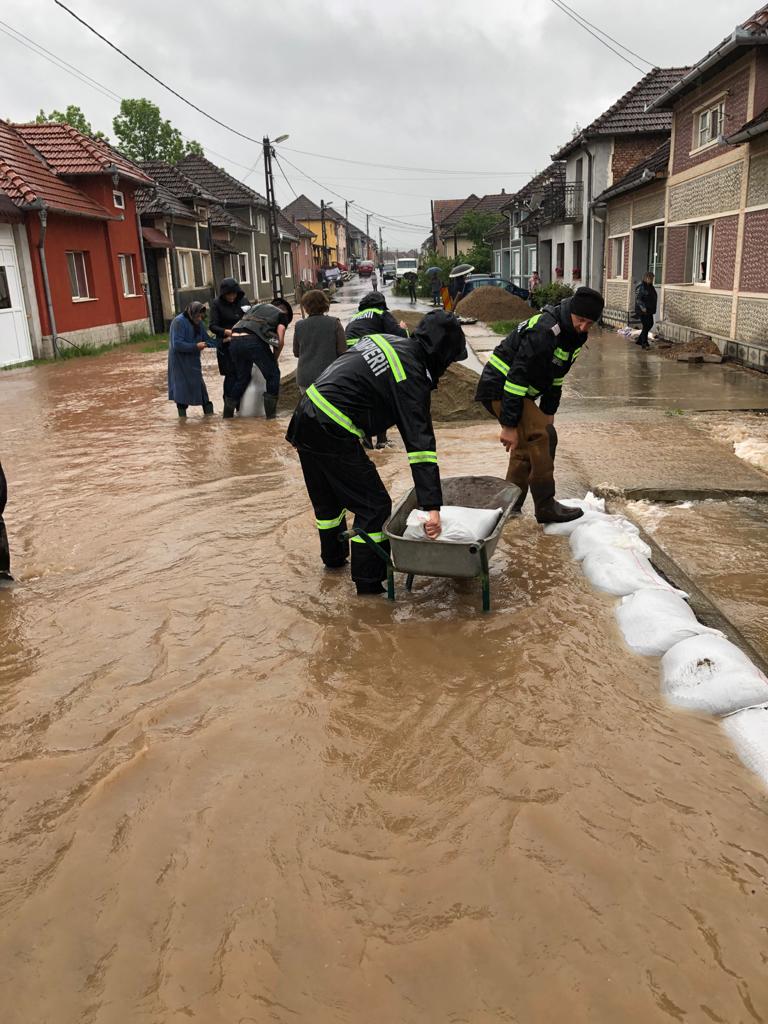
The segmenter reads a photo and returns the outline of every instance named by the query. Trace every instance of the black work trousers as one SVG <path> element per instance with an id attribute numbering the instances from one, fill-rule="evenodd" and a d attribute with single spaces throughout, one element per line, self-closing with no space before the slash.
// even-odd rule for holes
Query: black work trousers
<path id="1" fill-rule="evenodd" d="M 242 336 L 233 337 L 230 343 L 230 355 L 234 369 L 234 380 L 227 374 L 224 381 L 225 397 L 238 404 L 251 381 L 252 367 L 257 366 L 263 375 L 266 383 L 266 393 L 275 396 L 279 395 L 280 377 L 280 370 L 270 345 L 258 337 Z"/>
<path id="2" fill-rule="evenodd" d="M 5 476 L 2 467 L 0 463 L 0 575 L 10 575 L 10 556 L 8 539 L 3 517 L 3 515 L 7 500 L 7 485 Z"/>
<path id="3" fill-rule="evenodd" d="M 354 525 L 370 534 L 388 554 L 389 544 L 381 530 L 391 511 L 391 499 L 374 465 L 366 455 L 361 444 L 351 437 L 349 442 L 340 441 L 336 451 L 315 451 L 296 444 L 306 486 L 314 511 L 320 539 L 321 559 L 326 566 L 335 567 L 343 565 L 350 551 L 349 542 L 339 537 L 347 528 L 346 513 L 354 514 Z M 383 581 L 387 573 L 387 563 L 359 537 L 351 543 L 351 577 L 357 583 L 373 583 Z"/>
<path id="4" fill-rule="evenodd" d="M 643 314 L 640 316 L 641 328 L 642 326 L 641 332 L 636 343 L 644 347 L 648 344 L 648 335 L 654 323 L 654 315 L 650 314 Z"/>

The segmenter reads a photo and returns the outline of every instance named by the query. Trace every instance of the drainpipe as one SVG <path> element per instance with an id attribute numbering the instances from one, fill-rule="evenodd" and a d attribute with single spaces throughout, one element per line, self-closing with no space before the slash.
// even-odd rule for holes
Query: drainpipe
<path id="1" fill-rule="evenodd" d="M 587 235 L 586 239 L 587 261 L 587 274 L 585 283 L 587 287 L 592 287 L 592 266 L 593 262 L 592 245 L 592 218 L 593 162 L 594 158 L 586 143 L 582 141 L 581 148 L 586 154 L 588 159 L 587 170 Z"/>
<path id="2" fill-rule="evenodd" d="M 39 241 L 37 246 L 40 260 L 46 306 L 51 330 L 54 358 L 59 355 L 58 338 L 49 280 L 45 250 L 45 242 L 47 230 L 47 210 L 43 205 L 38 211 L 41 228 Z"/>
<path id="3" fill-rule="evenodd" d="M 139 212 L 136 207 L 135 212 L 136 222 L 140 247 L 140 253 L 142 268 L 142 289 L 144 294 L 147 313 L 147 317 L 150 328 L 154 330 L 155 326 L 152 316 L 149 294 L 149 288 L 145 248 Z"/>
<path id="4" fill-rule="evenodd" d="M 173 250 L 169 249 L 168 254 L 171 276 L 171 283 L 173 292 L 174 304 L 171 319 L 181 312 L 180 305 L 178 277 L 175 255 Z M 174 218 L 171 213 L 169 220 L 170 220 L 170 233 L 171 241 L 174 241 Z"/>
<path id="5" fill-rule="evenodd" d="M 508 219 L 509 225 L 509 270 L 510 280 L 512 277 L 512 215 L 511 211 L 502 210 L 502 214 Z M 521 275 L 522 273 L 522 258 L 521 260 Z M 522 246 L 521 251 L 522 253 Z"/>

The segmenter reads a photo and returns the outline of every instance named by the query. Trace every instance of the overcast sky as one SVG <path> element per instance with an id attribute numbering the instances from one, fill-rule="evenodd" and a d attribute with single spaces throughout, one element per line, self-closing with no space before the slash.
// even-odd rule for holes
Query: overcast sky
<path id="1" fill-rule="evenodd" d="M 359 0 L 229 0 L 221 4 L 191 0 L 133 0 L 131 4 L 96 0 L 65 0 L 73 10 L 180 93 L 216 117 L 255 139 L 287 133 L 283 166 L 292 187 L 316 201 L 351 202 L 350 219 L 364 228 L 369 210 L 371 235 L 382 225 L 385 246 L 418 246 L 430 231 L 429 199 L 517 190 L 580 125 L 588 124 L 640 78 L 648 65 L 632 56 L 640 71 L 613 54 L 547 0 L 389 0 L 362 4 Z M 208 120 L 141 73 L 50 0 L 4 0 L 0 5 L 0 115 L 16 121 L 31 120 L 38 111 L 78 104 L 94 126 L 110 134 L 120 97 L 149 97 L 187 137 L 199 139 L 210 158 L 263 193 L 262 164 L 249 174 L 261 149 Z M 635 4 L 613 0 L 569 0 L 570 7 L 646 60 L 660 66 L 681 66 L 696 61 L 754 12 L 756 0 L 648 0 Z M 31 52 L 29 39 L 99 82 L 109 95 Z M 277 183 L 278 199 L 285 205 L 294 195 L 281 176 Z M 339 158 L 402 168 L 355 165 Z M 9 37 L 8 28 L 28 38 L 20 42 Z"/>

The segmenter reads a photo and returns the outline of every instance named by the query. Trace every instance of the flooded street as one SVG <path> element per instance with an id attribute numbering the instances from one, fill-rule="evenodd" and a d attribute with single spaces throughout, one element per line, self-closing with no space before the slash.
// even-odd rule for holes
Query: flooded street
<path id="1" fill-rule="evenodd" d="M 7 515 L 17 587 L 0 592 L 0 831 L 0 977 L 3 1024 L 201 1024 L 529 1022 L 768 1022 L 768 854 L 765 792 L 737 759 L 716 721 L 672 711 L 659 696 L 658 661 L 633 656 L 622 644 L 611 599 L 593 592 L 563 539 L 544 536 L 529 513 L 509 524 L 492 563 L 493 613 L 482 616 L 477 584 L 421 579 L 408 596 L 398 576 L 398 602 L 356 598 L 348 576 L 322 572 L 313 521 L 295 454 L 283 439 L 287 421 L 178 419 L 165 397 L 165 353 L 122 352 L 2 374 L 0 428 L 10 499 Z M 437 430 L 442 474 L 504 473 L 506 459 L 490 422 Z M 412 486 L 401 447 L 374 456 L 394 497 Z M 563 430 L 561 492 L 585 486 Z M 206 375 L 217 410 L 222 406 L 214 357 L 206 354 Z"/>

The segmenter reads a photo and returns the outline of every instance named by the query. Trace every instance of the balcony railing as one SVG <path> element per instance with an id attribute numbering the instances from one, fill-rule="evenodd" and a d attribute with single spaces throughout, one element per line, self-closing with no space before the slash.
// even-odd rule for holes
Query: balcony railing
<path id="1" fill-rule="evenodd" d="M 548 188 L 545 192 L 542 203 L 542 223 L 547 224 L 562 222 L 575 223 L 583 220 L 583 182 L 571 182 L 563 185 Z"/>

